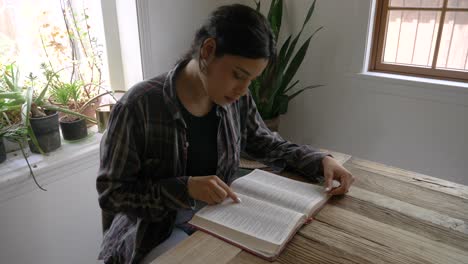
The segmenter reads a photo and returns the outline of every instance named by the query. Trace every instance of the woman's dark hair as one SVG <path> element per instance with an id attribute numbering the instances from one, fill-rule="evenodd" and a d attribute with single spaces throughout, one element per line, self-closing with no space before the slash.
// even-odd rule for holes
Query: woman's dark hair
<path id="1" fill-rule="evenodd" d="M 226 54 L 239 56 L 254 59 L 262 58 L 269 59 L 273 59 L 276 53 L 275 42 L 272 30 L 266 18 L 261 14 L 255 10 L 247 6 L 239 4 L 233 4 L 219 7 L 213 12 L 200 29 L 196 33 L 191 48 L 182 59 L 186 59 L 199 58 L 199 52 L 202 45 L 207 38 L 213 38 L 216 42 L 216 49 L 215 56 L 220 57 Z"/>

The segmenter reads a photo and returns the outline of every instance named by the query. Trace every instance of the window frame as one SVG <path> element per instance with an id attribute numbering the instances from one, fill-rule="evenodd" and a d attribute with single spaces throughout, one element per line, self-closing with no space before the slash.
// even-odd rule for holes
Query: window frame
<path id="1" fill-rule="evenodd" d="M 435 68 L 439 51 L 441 38 L 443 31 L 444 22 L 446 12 L 457 11 L 468 12 L 468 8 L 447 8 L 448 0 L 443 0 L 443 4 L 441 8 L 397 7 L 389 7 L 389 0 L 376 0 L 376 8 L 373 34 L 372 39 L 372 47 L 368 71 L 375 72 L 380 72 L 430 78 L 455 81 L 468 82 L 468 72 L 454 70 L 438 69 Z M 428 10 L 441 11 L 439 26 L 437 34 L 435 49 L 431 68 L 425 68 L 406 65 L 384 63 L 379 59 L 383 57 L 384 45 L 386 34 L 386 24 L 389 11 L 394 9 L 401 10 Z"/>

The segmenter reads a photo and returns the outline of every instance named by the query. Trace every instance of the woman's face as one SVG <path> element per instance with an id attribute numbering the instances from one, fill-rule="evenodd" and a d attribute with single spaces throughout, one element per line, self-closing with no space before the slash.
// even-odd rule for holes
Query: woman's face
<path id="1" fill-rule="evenodd" d="M 201 77 L 206 93 L 215 104 L 222 105 L 227 105 L 236 101 L 248 92 L 248 88 L 252 80 L 258 77 L 268 64 L 268 59 L 253 59 L 231 55 L 226 55 L 219 57 L 212 56 L 207 61 L 207 66 L 205 71 L 201 75 Z"/>

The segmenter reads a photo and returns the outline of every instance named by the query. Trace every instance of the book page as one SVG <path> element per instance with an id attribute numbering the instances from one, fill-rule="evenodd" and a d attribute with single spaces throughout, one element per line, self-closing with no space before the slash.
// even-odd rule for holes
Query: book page
<path id="1" fill-rule="evenodd" d="M 197 212 L 196 217 L 207 219 L 212 222 L 222 225 L 251 237 L 278 245 L 280 245 L 286 240 L 297 225 L 302 223 L 305 219 L 303 215 L 288 209 L 272 205 L 244 195 L 238 194 L 242 201 L 241 203 L 235 203 L 228 198 L 219 204 L 211 206 L 207 206 Z"/>
<path id="2" fill-rule="evenodd" d="M 312 213 L 314 208 L 318 207 L 327 200 L 328 196 L 324 192 L 323 187 L 307 183 L 296 181 L 261 170 L 256 170 L 234 181 L 231 186 L 234 191 L 258 199 L 286 208 L 302 213 L 308 216 Z"/>

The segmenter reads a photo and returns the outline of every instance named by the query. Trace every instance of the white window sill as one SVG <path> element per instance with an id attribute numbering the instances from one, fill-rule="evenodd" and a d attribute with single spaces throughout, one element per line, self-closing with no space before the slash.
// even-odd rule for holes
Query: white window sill
<path id="1" fill-rule="evenodd" d="M 394 74 L 374 72 L 361 72 L 363 73 L 352 74 L 360 78 L 374 80 L 382 80 L 389 83 L 401 85 L 402 84 L 427 88 L 436 89 L 441 89 L 448 90 L 456 92 L 468 93 L 468 83 L 462 82 L 443 80 L 434 79 Z"/>
<path id="2" fill-rule="evenodd" d="M 369 82 L 358 83 L 356 87 L 374 91 L 379 93 L 419 99 L 453 105 L 468 106 L 468 83 L 462 82 L 440 80 L 425 78 L 374 72 L 364 72 L 360 73 L 346 73 L 344 77 L 354 80 L 368 81 Z"/>
<path id="3" fill-rule="evenodd" d="M 67 177 L 86 168 L 97 165 L 99 161 L 99 144 L 102 134 L 96 132 L 96 127 L 89 129 L 89 136 L 82 140 L 75 142 L 68 142 L 62 139 L 62 143 L 61 147 L 45 156 L 38 154 L 30 154 L 28 159 L 34 173 L 39 184 L 47 189 L 47 185 L 51 183 Z M 0 166 L 0 203 L 4 201 L 30 191 L 39 190 L 33 180 L 26 162 L 20 150 L 18 150 L 7 154 L 7 159 Z"/>

